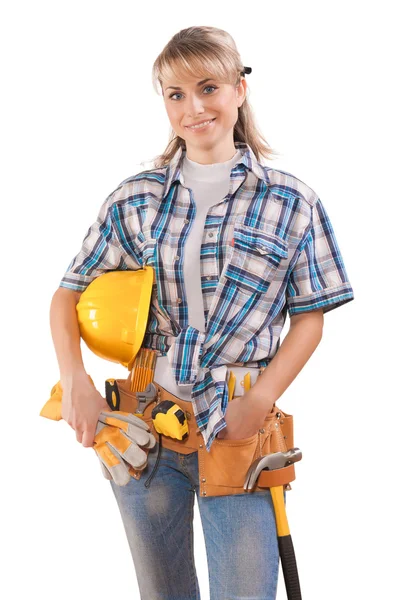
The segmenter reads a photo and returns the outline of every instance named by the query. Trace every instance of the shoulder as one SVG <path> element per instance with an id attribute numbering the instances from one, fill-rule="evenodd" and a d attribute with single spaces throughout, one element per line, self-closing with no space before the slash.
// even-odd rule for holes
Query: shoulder
<path id="1" fill-rule="evenodd" d="M 159 197 L 162 191 L 166 176 L 167 167 L 145 169 L 122 180 L 110 194 L 108 197 L 111 205 L 117 204 L 120 206 L 140 206 L 146 203 L 151 195 Z"/>
<path id="2" fill-rule="evenodd" d="M 297 210 L 301 207 L 303 211 L 310 211 L 319 198 L 316 192 L 310 186 L 294 175 L 288 172 L 278 169 L 270 167 L 264 167 L 265 171 L 270 182 L 270 190 L 274 197 L 280 200 L 294 200 Z"/>

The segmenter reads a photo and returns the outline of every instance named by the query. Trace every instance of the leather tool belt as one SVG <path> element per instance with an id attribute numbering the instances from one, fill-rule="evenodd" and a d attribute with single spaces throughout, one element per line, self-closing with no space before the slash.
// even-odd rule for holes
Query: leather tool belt
<path id="1" fill-rule="evenodd" d="M 206 449 L 202 435 L 196 422 L 192 403 L 180 399 L 168 391 L 159 384 L 153 381 L 157 391 L 157 399 L 147 404 L 141 417 L 149 427 L 157 442 L 161 441 L 162 447 L 183 454 L 198 452 L 199 468 L 200 496 L 216 496 L 241 494 L 246 493 L 243 488 L 247 471 L 256 458 L 277 452 L 284 452 L 294 447 L 293 430 L 293 416 L 282 411 L 274 404 L 265 419 L 264 426 L 255 434 L 247 438 L 237 440 L 221 439 L 215 438 L 209 451 Z M 165 400 L 169 400 L 179 405 L 187 417 L 189 434 L 183 441 L 156 433 L 151 414 L 157 403 Z M 291 490 L 290 482 L 295 479 L 294 463 L 281 469 L 271 471 L 263 470 L 260 474 L 254 492 L 265 491 L 270 487 L 282 485 Z M 137 411 L 139 405 L 138 392 L 131 391 L 128 380 L 116 379 L 115 382 L 118 388 L 120 401 L 119 410 L 132 413 Z M 141 470 L 137 478 L 141 478 Z"/>

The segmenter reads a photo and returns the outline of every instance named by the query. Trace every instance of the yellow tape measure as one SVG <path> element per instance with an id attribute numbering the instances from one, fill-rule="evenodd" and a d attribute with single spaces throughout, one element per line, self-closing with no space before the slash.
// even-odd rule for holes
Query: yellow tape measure
<path id="1" fill-rule="evenodd" d="M 182 440 L 188 436 L 188 422 L 184 411 L 175 403 L 169 400 L 165 400 L 161 402 L 153 409 L 152 414 L 153 422 L 156 432 L 175 439 Z"/>

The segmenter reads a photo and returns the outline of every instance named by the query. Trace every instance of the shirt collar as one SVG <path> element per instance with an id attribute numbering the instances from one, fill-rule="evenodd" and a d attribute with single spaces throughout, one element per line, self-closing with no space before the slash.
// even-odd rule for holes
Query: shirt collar
<path id="1" fill-rule="evenodd" d="M 235 141 L 234 143 L 236 150 L 240 150 L 242 155 L 232 170 L 232 172 L 239 172 L 238 165 L 243 164 L 248 170 L 252 171 L 257 178 L 263 180 L 268 187 L 270 181 L 265 169 L 257 160 L 255 155 L 250 146 L 244 142 Z M 176 181 L 180 181 L 181 164 L 187 149 L 180 147 L 175 154 L 167 166 L 166 175 L 163 192 L 163 198 L 166 196 L 172 185 Z"/>

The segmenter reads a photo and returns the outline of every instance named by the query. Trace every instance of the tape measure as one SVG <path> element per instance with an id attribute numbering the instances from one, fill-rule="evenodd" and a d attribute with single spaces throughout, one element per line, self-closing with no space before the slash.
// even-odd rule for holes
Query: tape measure
<path id="1" fill-rule="evenodd" d="M 188 435 L 188 422 L 184 411 L 175 402 L 168 400 L 164 400 L 155 407 L 152 412 L 153 425 L 157 433 L 176 439 L 181 440 L 185 439 Z"/>

